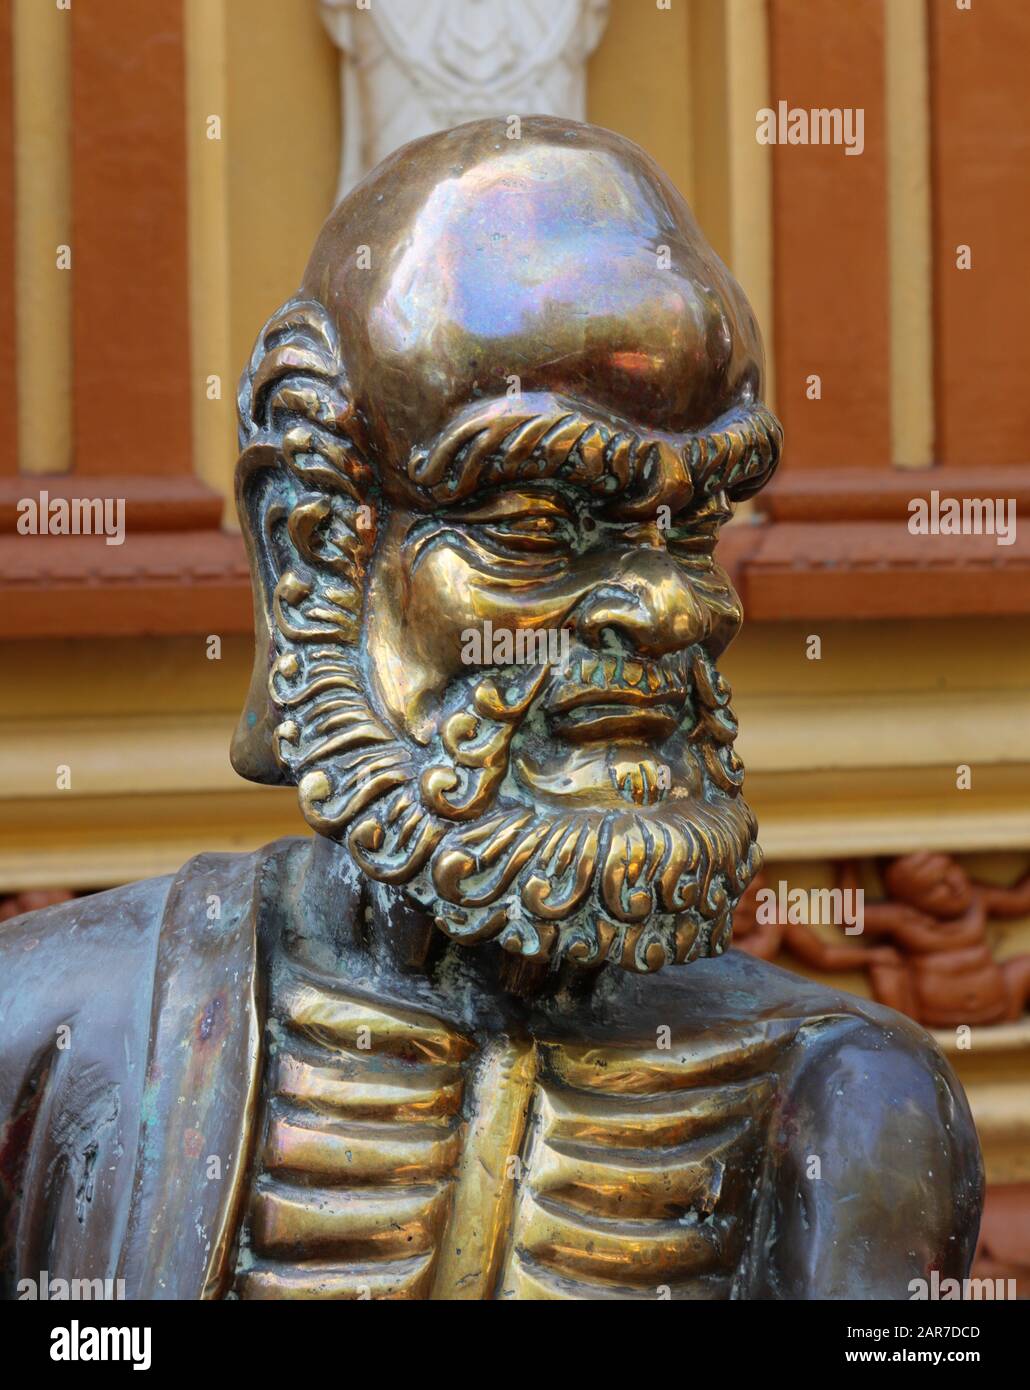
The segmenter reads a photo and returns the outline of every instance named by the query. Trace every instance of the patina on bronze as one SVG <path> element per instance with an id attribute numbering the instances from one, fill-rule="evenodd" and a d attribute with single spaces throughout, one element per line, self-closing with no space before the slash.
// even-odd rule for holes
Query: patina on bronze
<path id="1" fill-rule="evenodd" d="M 647 1299 L 909 1297 L 912 1279 L 966 1274 L 976 1236 L 983 1176 L 966 1099 L 933 1042 L 910 1020 L 730 951 L 731 913 L 759 864 L 727 690 L 715 663 L 741 624 L 739 601 L 713 554 L 720 526 L 774 471 L 781 431 L 762 401 L 761 339 L 745 299 L 663 174 L 629 141 L 592 127 L 532 117 L 513 141 L 504 123 L 479 122 L 414 143 L 389 158 L 337 208 L 321 235 L 299 293 L 264 326 L 241 388 L 238 500 L 253 567 L 257 640 L 254 679 L 232 753 L 238 771 L 258 781 L 293 783 L 314 835 L 239 856 L 200 856 L 175 876 L 25 916 L 2 929 L 5 1278 L 121 1276 L 134 1297 Z"/>

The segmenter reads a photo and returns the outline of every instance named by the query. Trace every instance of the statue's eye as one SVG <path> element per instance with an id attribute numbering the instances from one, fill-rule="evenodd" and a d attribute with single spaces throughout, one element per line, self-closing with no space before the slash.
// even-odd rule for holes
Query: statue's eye
<path id="1" fill-rule="evenodd" d="M 666 536 L 667 545 L 671 552 L 683 559 L 706 563 L 711 562 L 716 542 L 722 525 L 733 517 L 732 508 L 724 493 L 718 493 L 690 512 L 676 517 Z"/>
<path id="2" fill-rule="evenodd" d="M 570 522 L 563 518 L 552 514 L 526 514 L 479 524 L 476 529 L 477 533 L 483 540 L 506 549 L 550 555 L 560 554 L 571 549 L 573 540 L 573 528 Z"/>

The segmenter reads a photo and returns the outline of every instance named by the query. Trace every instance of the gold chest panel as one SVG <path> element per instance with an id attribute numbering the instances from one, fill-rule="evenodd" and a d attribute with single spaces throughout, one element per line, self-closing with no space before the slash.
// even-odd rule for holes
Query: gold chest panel
<path id="1" fill-rule="evenodd" d="M 483 1045 L 429 1014 L 359 998 L 292 968 L 276 991 L 262 1139 L 244 1229 L 234 1292 L 244 1298 L 617 1299 L 704 1299 L 730 1297 L 747 1239 L 775 1081 L 772 1064 L 794 1028 L 778 1020 L 684 1038 L 658 1027 L 654 1046 L 603 1046 L 500 1037 Z"/>

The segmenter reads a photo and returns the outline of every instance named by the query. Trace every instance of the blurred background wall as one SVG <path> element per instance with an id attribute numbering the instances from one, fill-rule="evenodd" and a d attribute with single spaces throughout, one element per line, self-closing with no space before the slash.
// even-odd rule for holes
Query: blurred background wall
<path id="1" fill-rule="evenodd" d="M 911 535 L 909 501 L 928 496 L 1015 498 L 1021 515 L 1030 496 L 1030 282 L 1021 258 L 1030 236 L 1030 89 L 1025 82 L 1030 6 L 993 0 L 618 0 L 521 7 L 516 36 L 480 3 L 457 39 L 432 15 L 423 53 L 389 30 L 391 0 L 135 0 L 4 0 L 0 7 L 0 567 L 0 888 L 13 912 L 31 891 L 89 891 L 173 869 L 197 850 L 245 849 L 303 828 L 291 793 L 251 787 L 230 770 L 226 748 L 250 673 L 250 590 L 231 502 L 235 384 L 262 322 L 294 289 L 348 159 L 359 162 L 407 97 L 458 72 L 449 108 L 475 115 L 498 71 L 518 89 L 519 63 L 538 44 L 528 90 L 584 101 L 587 118 L 636 139 L 671 175 L 748 294 L 767 338 L 770 399 L 786 426 L 786 452 L 777 484 L 728 529 L 722 546 L 749 620 L 727 661 L 771 883 L 828 884 L 854 859 L 872 896 L 884 896 L 883 864 L 916 850 L 944 851 L 982 883 L 1017 885 L 1030 863 L 1030 534 L 1001 547 L 993 535 Z M 992 1270 L 1030 1267 L 1030 1019 L 939 1034 L 970 1090 L 993 1184 L 986 1260 Z M 126 540 L 17 534 L 18 501 L 48 495 L 126 500 Z M 759 144 L 756 112 L 788 107 L 862 109 L 865 146 Z M 1030 914 L 985 924 L 985 944 L 999 963 L 1030 950 Z M 829 976 L 868 994 L 865 971 Z M 566 64 L 557 86 L 543 68 Z"/>

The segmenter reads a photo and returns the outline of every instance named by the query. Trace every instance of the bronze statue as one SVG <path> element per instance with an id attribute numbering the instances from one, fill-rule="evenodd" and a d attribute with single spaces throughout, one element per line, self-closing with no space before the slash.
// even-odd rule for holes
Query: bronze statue
<path id="1" fill-rule="evenodd" d="M 760 863 L 719 656 L 741 626 L 740 603 L 712 552 L 733 505 L 763 486 L 777 464 L 781 431 L 763 402 L 760 335 L 742 292 L 706 244 L 682 198 L 641 150 L 610 132 L 548 118 L 526 118 L 514 140 L 502 122 L 480 121 L 418 141 L 390 157 L 335 209 L 295 297 L 265 325 L 241 387 L 238 501 L 253 566 L 257 639 L 254 679 L 232 753 L 237 770 L 256 781 L 294 783 L 314 837 L 285 840 L 253 854 L 198 857 L 176 875 L 24 916 L 2 928 L 5 1277 L 118 1275 L 135 1297 L 530 1299 L 902 1298 L 928 1270 L 964 1276 L 975 1244 L 982 1184 L 979 1150 L 963 1093 L 932 1041 L 908 1019 L 726 950 L 733 908 Z"/>

